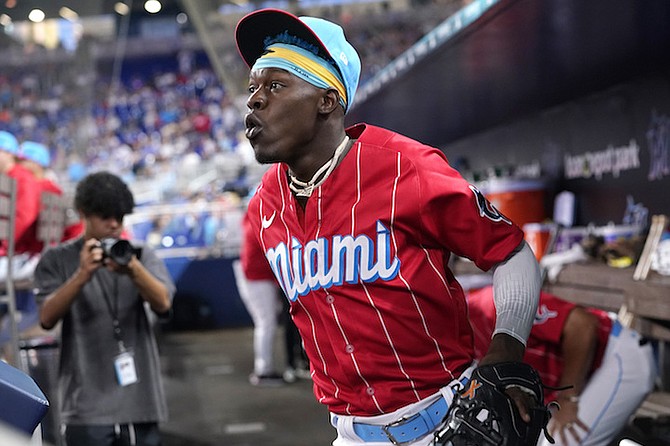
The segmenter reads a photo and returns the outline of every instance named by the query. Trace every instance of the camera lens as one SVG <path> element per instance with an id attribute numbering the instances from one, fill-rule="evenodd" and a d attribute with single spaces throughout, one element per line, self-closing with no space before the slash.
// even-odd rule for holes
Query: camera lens
<path id="1" fill-rule="evenodd" d="M 130 242 L 126 240 L 109 238 L 101 240 L 101 246 L 103 250 L 103 255 L 109 258 L 119 265 L 127 266 L 131 259 L 134 252 L 134 249 Z"/>

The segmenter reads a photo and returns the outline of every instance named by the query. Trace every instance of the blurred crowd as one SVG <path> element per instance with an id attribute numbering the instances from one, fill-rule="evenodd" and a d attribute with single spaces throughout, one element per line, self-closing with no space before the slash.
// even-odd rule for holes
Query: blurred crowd
<path id="1" fill-rule="evenodd" d="M 148 61 L 134 64 L 138 69 L 130 73 L 126 68 L 120 79 L 113 79 L 110 70 L 99 65 L 92 79 L 70 66 L 32 64 L 24 68 L 0 69 L 0 129 L 12 133 L 20 141 L 37 141 L 46 145 L 50 152 L 50 174 L 67 194 L 85 174 L 101 170 L 109 170 L 118 174 L 131 186 L 140 206 L 175 204 L 177 210 L 185 204 L 215 203 L 219 210 L 183 213 L 163 208 L 163 215 L 147 216 L 137 234 L 145 238 L 152 234 L 157 247 L 206 246 L 217 238 L 213 223 L 221 214 L 221 210 L 239 206 L 265 170 L 256 164 L 252 151 L 244 136 L 242 117 L 246 108 L 245 95 L 234 95 L 228 91 L 205 58 L 182 51 L 174 55 L 172 64 L 164 64 L 159 71 Z M 467 2 L 441 0 L 422 4 L 420 8 L 405 11 L 389 10 L 365 17 L 348 14 L 344 8 L 332 11 L 362 54 L 363 64 L 362 84 L 425 34 Z M 188 228 L 194 237 L 156 236 L 156 230 L 175 231 L 175 228 Z M 141 66 L 154 68 L 142 71 Z"/>

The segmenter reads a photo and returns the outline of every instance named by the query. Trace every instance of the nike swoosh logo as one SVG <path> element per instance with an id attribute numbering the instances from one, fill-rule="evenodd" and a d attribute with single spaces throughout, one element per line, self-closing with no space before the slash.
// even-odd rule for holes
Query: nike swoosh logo
<path id="1" fill-rule="evenodd" d="M 263 228 L 264 229 L 265 229 L 269 228 L 272 224 L 276 215 L 276 211 L 273 211 L 272 215 L 268 218 L 262 215 L 261 224 Z"/>
<path id="2" fill-rule="evenodd" d="M 555 311 L 549 309 L 546 304 L 542 304 L 538 309 L 534 319 L 534 324 L 537 325 L 545 323 L 549 319 L 557 317 L 558 313 Z"/>

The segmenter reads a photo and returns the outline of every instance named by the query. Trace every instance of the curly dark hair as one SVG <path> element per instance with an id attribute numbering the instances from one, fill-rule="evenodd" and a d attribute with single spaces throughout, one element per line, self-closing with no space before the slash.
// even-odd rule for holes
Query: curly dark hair
<path id="1" fill-rule="evenodd" d="M 133 196 L 126 184 L 117 176 L 108 172 L 95 172 L 88 175 L 77 184 L 74 200 L 75 208 L 87 216 L 95 215 L 105 219 L 113 217 L 120 221 L 126 215 L 132 213 L 135 204 Z"/>

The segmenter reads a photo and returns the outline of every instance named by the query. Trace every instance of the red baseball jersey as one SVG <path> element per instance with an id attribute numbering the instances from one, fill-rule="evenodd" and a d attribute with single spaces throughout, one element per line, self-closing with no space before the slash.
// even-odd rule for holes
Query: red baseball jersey
<path id="1" fill-rule="evenodd" d="M 36 241 L 36 234 L 35 229 L 39 215 L 40 209 L 40 204 L 41 186 L 33 173 L 20 164 L 15 164 L 13 168 L 6 174 L 16 180 L 16 192 L 15 237 L 15 253 L 33 252 L 33 247 Z M 6 248 L 4 245 L 0 247 L 0 255 L 6 255 Z"/>
<path id="2" fill-rule="evenodd" d="M 466 182 L 448 163 L 443 152 L 382 128 L 361 124 L 346 130 L 355 143 L 326 181 L 314 191 L 303 211 L 287 186 L 287 166 L 279 163 L 267 171 L 248 208 L 250 231 L 258 248 L 244 248 L 242 262 L 251 278 L 251 256 L 263 254 L 290 303 L 290 311 L 301 334 L 310 361 L 316 398 L 334 413 L 365 416 L 384 414 L 429 396 L 461 374 L 473 362 L 473 339 L 463 292 L 447 265 L 451 253 L 472 259 L 484 271 L 507 258 L 523 239 L 522 231 L 494 209 L 477 190 Z"/>
<path id="3" fill-rule="evenodd" d="M 561 346 L 561 339 L 564 325 L 569 314 L 577 305 L 571 302 L 563 300 L 547 292 L 541 292 L 538 308 L 527 344 L 524 360 L 538 371 L 544 384 L 551 387 L 559 387 L 564 363 Z M 495 324 L 496 316 L 493 295 L 493 289 L 491 286 L 468 293 L 467 299 L 475 340 L 476 355 L 479 359 L 485 354 L 491 339 Z M 585 308 L 599 319 L 597 346 L 591 373 L 600 366 L 612 325 L 612 320 L 606 312 L 593 308 Z M 547 403 L 556 399 L 556 392 L 545 388 L 545 399 Z"/>

